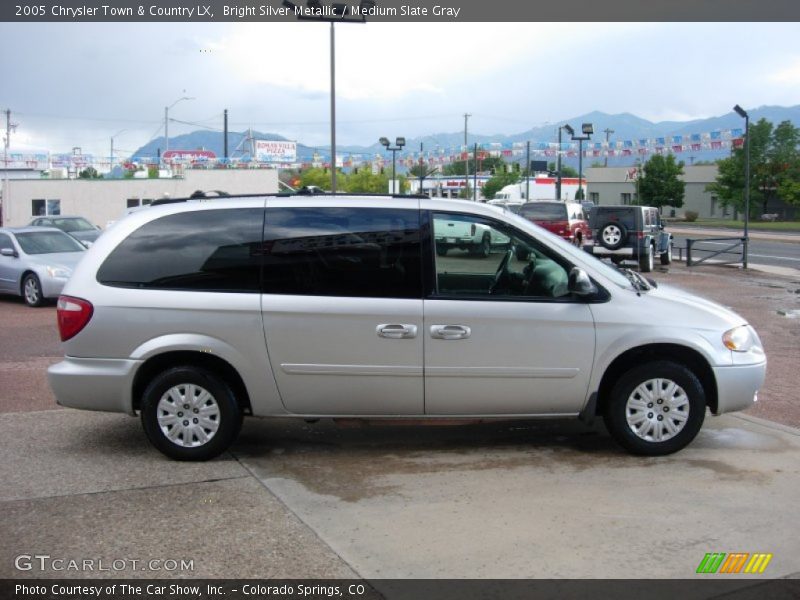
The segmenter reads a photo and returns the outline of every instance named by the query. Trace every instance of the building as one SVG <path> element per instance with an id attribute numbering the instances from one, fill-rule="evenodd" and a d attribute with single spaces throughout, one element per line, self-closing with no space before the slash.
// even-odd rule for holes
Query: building
<path id="1" fill-rule="evenodd" d="M 23 226 L 36 216 L 51 215 L 78 215 L 101 227 L 120 218 L 128 208 L 149 204 L 154 200 L 166 197 L 187 197 L 197 190 L 206 191 L 218 190 L 233 194 L 277 193 L 279 189 L 277 169 L 213 169 L 209 170 L 184 170 L 182 177 L 145 179 L 12 179 L 8 181 L 7 197 L 3 203 L 4 226 Z"/>
<path id="2" fill-rule="evenodd" d="M 721 206 L 717 198 L 706 190 L 706 186 L 717 179 L 717 165 L 687 166 L 683 167 L 684 173 L 682 178 L 686 185 L 683 206 L 679 208 L 665 206 L 662 211 L 664 216 L 682 217 L 687 210 L 697 212 L 700 218 L 735 218 L 734 209 Z M 638 204 L 637 181 L 637 167 L 591 167 L 584 170 L 587 181 L 587 200 L 600 205 Z"/>

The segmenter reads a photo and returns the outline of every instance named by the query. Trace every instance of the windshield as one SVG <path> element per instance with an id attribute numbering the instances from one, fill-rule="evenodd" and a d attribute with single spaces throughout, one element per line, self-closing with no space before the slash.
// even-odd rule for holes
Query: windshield
<path id="1" fill-rule="evenodd" d="M 538 237 L 546 239 L 548 243 L 572 261 L 587 264 L 601 275 L 621 287 L 630 289 L 631 283 L 627 276 L 614 267 L 604 262 L 545 229 L 534 224 L 522 217 L 507 212 L 505 216 L 511 224 L 512 223 L 524 230 L 530 227 L 537 227 Z"/>
<path id="2" fill-rule="evenodd" d="M 67 218 L 59 219 L 53 219 L 53 225 L 64 232 L 89 231 L 94 231 L 96 228 L 86 220 L 82 218 Z"/>
<path id="3" fill-rule="evenodd" d="M 53 231 L 45 231 L 43 232 L 34 232 L 20 233 L 16 234 L 17 240 L 24 253 L 31 255 L 72 252 L 80 252 L 86 249 L 75 239 L 64 233 Z"/>
<path id="4" fill-rule="evenodd" d="M 520 210 L 521 215 L 529 219 L 554 221 L 552 220 L 567 220 L 567 212 L 566 205 L 562 203 L 536 202 L 531 202 L 523 205 Z"/>

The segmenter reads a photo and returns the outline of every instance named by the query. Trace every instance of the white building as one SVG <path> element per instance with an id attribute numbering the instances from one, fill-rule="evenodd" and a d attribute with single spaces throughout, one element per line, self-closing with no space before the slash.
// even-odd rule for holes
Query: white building
<path id="1" fill-rule="evenodd" d="M 277 193 L 279 189 L 277 169 L 212 169 L 208 170 L 185 170 L 182 177 L 151 179 L 11 179 L 8 183 L 7 197 L 3 202 L 3 226 L 24 226 L 35 216 L 52 215 L 78 215 L 101 227 L 120 218 L 128 208 L 144 205 L 165 197 L 187 197 L 197 190 L 206 192 L 218 190 L 233 194 Z"/>

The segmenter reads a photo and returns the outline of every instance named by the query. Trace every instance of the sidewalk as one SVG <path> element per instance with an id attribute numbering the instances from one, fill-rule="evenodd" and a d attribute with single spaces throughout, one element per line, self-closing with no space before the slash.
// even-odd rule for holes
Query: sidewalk
<path id="1" fill-rule="evenodd" d="M 697 227 L 686 225 L 669 225 L 668 230 L 674 234 L 687 235 L 693 235 L 713 237 L 734 237 L 743 235 L 743 229 Z M 782 232 L 772 232 L 749 229 L 749 238 L 770 241 L 800 243 L 800 233 Z"/>

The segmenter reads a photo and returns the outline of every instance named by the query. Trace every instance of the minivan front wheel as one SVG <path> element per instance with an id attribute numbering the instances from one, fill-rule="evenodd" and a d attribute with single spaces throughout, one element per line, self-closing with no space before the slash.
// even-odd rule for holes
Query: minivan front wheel
<path id="1" fill-rule="evenodd" d="M 230 387 L 221 379 L 211 372 L 189 366 L 170 368 L 156 376 L 145 390 L 142 400 L 141 419 L 147 437 L 156 448 L 168 457 L 178 460 L 206 460 L 216 457 L 227 449 L 239 434 L 242 421 L 242 412 Z"/>
<path id="2" fill-rule="evenodd" d="M 670 361 L 663 360 L 647 363 L 634 368 L 622 375 L 612 389 L 604 416 L 606 427 L 619 444 L 634 454 L 655 456 L 670 454 L 682 449 L 694 439 L 701 427 L 705 416 L 706 398 L 702 385 L 693 372 L 684 366 Z"/>

